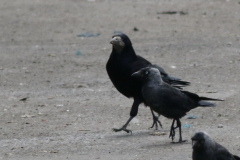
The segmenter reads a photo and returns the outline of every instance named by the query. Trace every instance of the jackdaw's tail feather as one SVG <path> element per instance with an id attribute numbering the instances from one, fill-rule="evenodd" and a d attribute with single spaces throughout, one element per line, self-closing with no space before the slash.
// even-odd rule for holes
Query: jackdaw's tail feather
<path id="1" fill-rule="evenodd" d="M 216 104 L 208 102 L 205 100 L 214 101 L 225 101 L 221 99 L 216 99 L 205 97 L 199 97 L 199 100 L 201 101 L 198 102 L 199 106 L 206 107 L 212 107 L 216 106 Z"/>
<path id="2" fill-rule="evenodd" d="M 215 107 L 216 105 L 216 104 L 205 101 L 199 101 L 198 104 L 199 106 L 206 107 Z"/>
<path id="3" fill-rule="evenodd" d="M 205 97 L 199 97 L 200 100 L 204 100 L 217 101 L 225 101 L 222 99 L 216 99 Z"/>

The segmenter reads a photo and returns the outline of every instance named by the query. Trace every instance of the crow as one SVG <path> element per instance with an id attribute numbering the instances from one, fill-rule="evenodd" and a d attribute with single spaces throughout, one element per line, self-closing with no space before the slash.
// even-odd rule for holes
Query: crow
<path id="1" fill-rule="evenodd" d="M 210 138 L 210 137 L 207 133 L 203 132 L 198 132 L 191 138 L 192 140 L 192 146 L 193 150 L 192 157 L 193 160 L 240 160 L 240 157 L 231 154 L 227 149 L 216 142 Z"/>
<path id="2" fill-rule="evenodd" d="M 137 115 L 139 105 L 144 102 L 141 93 L 142 83 L 131 78 L 132 74 L 142 68 L 150 66 L 157 68 L 161 72 L 162 78 L 165 82 L 173 85 L 178 88 L 186 86 L 191 84 L 188 82 L 182 81 L 178 78 L 172 77 L 160 67 L 152 64 L 148 61 L 140 56 L 136 55 L 134 49 L 130 40 L 128 36 L 122 33 L 118 33 L 112 37 L 110 42 L 112 45 L 112 51 L 109 59 L 106 65 L 106 69 L 109 77 L 115 87 L 120 93 L 129 98 L 133 98 L 134 100 L 130 113 L 130 117 L 126 123 L 119 129 L 113 128 L 113 131 L 117 132 L 120 131 L 126 131 L 127 133 L 132 132 L 126 128 L 127 126 L 132 119 Z M 156 124 L 156 130 L 158 127 L 158 122 L 161 127 L 161 122 L 159 121 L 157 115 L 156 117 L 151 109 L 153 117 L 153 122 L 152 129 Z"/>
<path id="3" fill-rule="evenodd" d="M 221 101 L 223 100 L 209 98 L 205 97 L 200 97 L 196 94 L 186 91 L 182 91 L 177 89 L 166 83 L 162 80 L 161 75 L 158 69 L 150 67 L 146 67 L 132 74 L 132 77 L 139 79 L 143 83 L 142 88 L 142 96 L 144 100 L 144 103 L 148 106 L 154 111 L 163 116 L 167 118 L 173 119 L 172 125 L 170 129 L 170 133 L 169 138 L 171 137 L 173 142 L 175 135 L 175 129 L 179 128 L 179 143 L 186 141 L 182 140 L 181 129 L 181 125 L 180 118 L 186 115 L 187 112 L 199 106 L 204 107 L 212 107 L 216 105 L 204 100 Z M 174 127 L 175 120 L 178 126 Z"/>

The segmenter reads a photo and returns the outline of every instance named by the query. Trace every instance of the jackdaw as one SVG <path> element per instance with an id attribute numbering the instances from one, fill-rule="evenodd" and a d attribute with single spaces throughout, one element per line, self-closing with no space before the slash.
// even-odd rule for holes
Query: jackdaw
<path id="1" fill-rule="evenodd" d="M 193 150 L 192 157 L 193 160 L 240 160 L 240 157 L 231 154 L 227 149 L 216 142 L 210 138 L 210 137 L 207 133 L 203 132 L 197 132 L 192 138 L 192 146 Z"/>
<path id="2" fill-rule="evenodd" d="M 154 111 L 168 118 L 173 119 L 169 137 L 171 137 L 173 142 L 175 135 L 175 129 L 179 127 L 179 133 L 180 137 L 178 142 L 185 142 L 185 140 L 182 140 L 181 129 L 181 125 L 180 118 L 186 115 L 187 112 L 199 106 L 204 107 L 212 107 L 216 105 L 204 100 L 221 101 L 223 100 L 209 98 L 205 97 L 200 97 L 196 94 L 186 91 L 182 91 L 177 89 L 166 83 L 162 80 L 161 75 L 158 69 L 149 67 L 146 67 L 132 74 L 132 76 L 139 79 L 143 83 L 142 88 L 142 96 L 146 105 L 150 107 Z M 174 127 L 175 120 L 178 126 Z"/>

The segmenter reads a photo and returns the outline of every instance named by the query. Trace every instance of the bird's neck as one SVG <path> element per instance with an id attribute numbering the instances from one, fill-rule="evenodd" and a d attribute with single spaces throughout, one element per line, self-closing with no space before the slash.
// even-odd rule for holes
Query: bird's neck
<path id="1" fill-rule="evenodd" d="M 114 46 L 112 52 L 112 54 L 122 57 L 127 58 L 125 57 L 131 58 L 135 58 L 136 56 L 136 54 L 132 46 L 126 46 L 123 48 L 118 47 Z"/>
<path id="2" fill-rule="evenodd" d="M 124 48 L 123 47 L 118 45 L 114 45 L 113 47 L 113 51 L 114 49 L 115 53 L 120 54 L 121 52 Z"/>
<path id="3" fill-rule="evenodd" d="M 155 76 L 150 76 L 146 83 L 150 86 L 153 85 L 153 86 L 156 85 L 162 85 L 163 83 L 163 82 L 160 76 L 158 75 L 153 75 Z"/>

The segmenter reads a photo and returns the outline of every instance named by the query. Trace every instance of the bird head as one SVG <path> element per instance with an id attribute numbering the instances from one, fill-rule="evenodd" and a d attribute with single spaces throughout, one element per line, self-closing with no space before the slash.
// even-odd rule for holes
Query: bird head
<path id="1" fill-rule="evenodd" d="M 132 46 L 132 44 L 128 36 L 123 33 L 117 33 L 119 34 L 115 34 L 112 38 L 110 42 L 110 44 L 112 44 L 114 49 L 118 52 L 121 52 L 125 46 L 126 47 Z"/>
<path id="2" fill-rule="evenodd" d="M 203 132 L 198 132 L 191 138 L 192 142 L 192 146 L 193 150 L 197 150 L 195 151 L 200 150 L 202 150 L 204 148 L 205 140 L 206 142 L 206 137 L 208 137 L 207 133 Z"/>
<path id="3" fill-rule="evenodd" d="M 143 68 L 138 71 L 133 73 L 131 76 L 135 78 L 140 79 L 142 81 L 148 80 L 151 79 L 156 79 L 156 77 L 159 81 L 159 79 L 162 80 L 161 77 L 159 70 L 155 68 L 147 67 L 145 68 Z"/>

